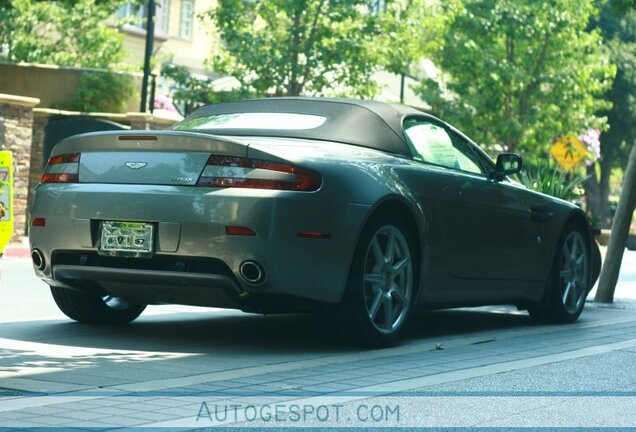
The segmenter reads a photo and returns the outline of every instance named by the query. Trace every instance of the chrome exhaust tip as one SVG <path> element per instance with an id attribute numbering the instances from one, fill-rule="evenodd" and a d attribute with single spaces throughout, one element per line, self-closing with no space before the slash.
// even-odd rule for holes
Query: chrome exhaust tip
<path id="1" fill-rule="evenodd" d="M 262 266 L 258 263 L 254 261 L 249 260 L 242 263 L 239 269 L 239 273 L 243 280 L 250 284 L 255 285 L 259 285 L 263 283 L 265 279 L 265 272 Z"/>
<path id="2" fill-rule="evenodd" d="M 32 261 L 34 265 L 38 270 L 42 270 L 45 268 L 46 264 L 45 259 L 42 253 L 38 249 L 34 249 L 31 251 L 31 255 Z"/>

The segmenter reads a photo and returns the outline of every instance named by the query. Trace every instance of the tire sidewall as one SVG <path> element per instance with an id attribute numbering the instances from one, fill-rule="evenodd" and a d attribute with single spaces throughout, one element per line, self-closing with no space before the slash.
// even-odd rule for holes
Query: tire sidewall
<path id="1" fill-rule="evenodd" d="M 134 320 L 142 313 L 146 306 L 141 304 L 129 303 L 129 307 L 118 309 L 112 308 L 105 303 L 101 297 L 95 294 L 51 286 L 50 289 L 55 302 L 61 311 L 70 318 L 76 321 L 89 324 L 118 325 L 126 324 Z"/>

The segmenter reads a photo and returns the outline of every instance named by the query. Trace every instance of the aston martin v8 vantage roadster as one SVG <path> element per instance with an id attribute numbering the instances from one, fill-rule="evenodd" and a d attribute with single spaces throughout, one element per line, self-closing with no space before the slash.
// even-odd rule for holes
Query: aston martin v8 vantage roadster
<path id="1" fill-rule="evenodd" d="M 74 321 L 103 324 L 122 324 L 136 319 L 148 304 L 171 303 L 239 309 L 259 313 L 312 311 L 354 341 L 373 346 L 389 345 L 397 341 L 414 309 L 513 303 L 540 321 L 573 322 L 581 315 L 587 294 L 599 274 L 599 254 L 584 213 L 573 204 L 526 189 L 510 177 L 523 167 L 520 155 L 504 152 L 494 161 L 472 141 L 449 124 L 413 108 L 370 101 L 317 98 L 272 98 L 215 104 L 202 107 L 169 130 L 100 132 L 69 137 L 55 146 L 36 191 L 31 210 L 30 244 L 35 273 L 47 283 L 59 308 Z"/>

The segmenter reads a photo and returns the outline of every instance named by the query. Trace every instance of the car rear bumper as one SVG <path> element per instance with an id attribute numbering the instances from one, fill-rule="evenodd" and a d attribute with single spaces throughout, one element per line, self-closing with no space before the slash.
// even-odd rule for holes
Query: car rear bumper
<path id="1" fill-rule="evenodd" d="M 167 302 L 227 307 L 217 301 L 215 291 L 221 291 L 232 297 L 251 293 L 289 295 L 312 300 L 337 302 L 342 295 L 359 232 L 369 210 L 369 206 L 327 202 L 316 193 L 243 189 L 211 189 L 182 186 L 87 184 L 46 185 L 38 186 L 31 211 L 31 218 L 45 218 L 45 226 L 32 227 L 29 234 L 31 248 L 39 250 L 44 258 L 44 266 L 35 273 L 49 284 L 70 287 L 90 286 L 93 281 L 108 293 L 134 297 L 140 301 L 153 302 Z M 105 220 L 152 223 L 156 227 L 153 258 L 109 258 L 98 255 L 100 222 Z M 244 261 L 258 262 L 265 271 L 263 283 L 250 284 L 241 277 L 239 270 Z M 227 226 L 247 227 L 255 232 L 255 236 L 226 235 Z M 300 237 L 299 233 L 307 231 L 326 235 L 314 238 Z"/>

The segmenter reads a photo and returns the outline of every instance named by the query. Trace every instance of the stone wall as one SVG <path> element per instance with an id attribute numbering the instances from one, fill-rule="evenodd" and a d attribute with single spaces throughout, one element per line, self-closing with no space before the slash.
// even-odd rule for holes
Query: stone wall
<path id="1" fill-rule="evenodd" d="M 33 120 L 33 107 L 39 103 L 39 99 L 0 94 L 0 148 L 10 150 L 13 155 L 14 175 L 13 210 L 14 232 L 14 239 L 18 239 L 27 234 L 27 224 L 28 202 L 31 162 L 31 151 Z"/>

